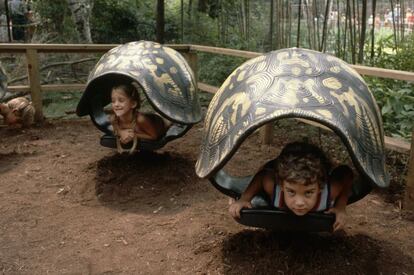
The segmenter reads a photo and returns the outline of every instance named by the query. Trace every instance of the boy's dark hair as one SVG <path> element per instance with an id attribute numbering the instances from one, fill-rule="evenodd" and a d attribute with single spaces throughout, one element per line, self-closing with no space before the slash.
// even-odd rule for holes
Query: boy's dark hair
<path id="1" fill-rule="evenodd" d="M 114 85 L 112 89 L 112 90 L 119 89 L 124 91 L 127 96 L 128 97 L 132 100 L 138 103 L 137 104 L 136 108 L 134 108 L 134 110 L 138 110 L 140 107 L 140 102 L 141 104 L 139 93 L 135 85 L 132 85 L 132 83 L 128 84 L 122 84 Z"/>
<path id="2" fill-rule="evenodd" d="M 321 149 L 314 145 L 302 142 L 295 142 L 286 145 L 276 160 L 275 166 L 276 175 L 281 183 L 284 179 L 290 182 L 302 183 L 300 184 L 308 185 L 317 182 L 321 188 L 326 184 L 331 167 L 331 163 L 330 162 Z"/>

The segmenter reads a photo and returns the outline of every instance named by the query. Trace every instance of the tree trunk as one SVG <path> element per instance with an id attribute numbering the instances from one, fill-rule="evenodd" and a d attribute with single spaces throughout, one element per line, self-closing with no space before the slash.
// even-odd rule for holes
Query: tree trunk
<path id="1" fill-rule="evenodd" d="M 374 46 L 375 48 L 375 23 L 376 5 L 376 0 L 373 0 L 372 7 L 372 14 L 374 19 L 373 22 L 373 26 L 371 32 L 371 63 L 373 63 L 373 62 L 375 51 Z"/>
<path id="2" fill-rule="evenodd" d="M 5 9 L 7 24 L 6 23 L 7 27 L 7 33 L 9 42 L 10 44 L 12 40 L 10 28 L 10 17 L 8 5 L 8 0 L 4 0 Z"/>
<path id="3" fill-rule="evenodd" d="M 164 0 L 157 0 L 157 5 L 156 24 L 156 41 L 162 44 L 164 43 L 164 33 L 165 19 L 164 10 L 165 12 L 164 5 Z"/>
<path id="4" fill-rule="evenodd" d="M 300 43 L 300 28 L 301 14 L 302 10 L 301 12 L 302 1 L 300 0 L 299 0 L 298 13 L 298 19 L 297 36 L 296 47 L 299 47 Z"/>
<path id="5" fill-rule="evenodd" d="M 340 10 L 339 0 L 337 0 L 337 51 L 336 56 L 341 57 L 341 41 L 340 37 L 341 31 L 340 26 L 341 13 L 339 12 Z"/>
<path id="6" fill-rule="evenodd" d="M 75 23 L 77 30 L 80 35 L 81 41 L 88 43 L 93 43 L 91 36 L 90 25 L 89 21 L 91 16 L 91 12 L 93 7 L 93 0 L 67 0 L 68 5 Z"/>
<path id="7" fill-rule="evenodd" d="M 363 54 L 365 42 L 366 33 L 367 15 L 367 0 L 363 0 L 362 3 L 362 16 L 361 25 L 362 23 L 361 30 L 359 44 L 359 48 L 358 63 L 362 64 L 363 60 Z M 375 14 L 373 14 L 373 29 L 375 26 Z"/>
<path id="8" fill-rule="evenodd" d="M 181 43 L 184 43 L 184 0 L 181 0 L 180 18 L 181 30 Z"/>
<path id="9" fill-rule="evenodd" d="M 319 50 L 323 52 L 325 52 L 326 48 L 326 41 L 327 25 L 329 16 L 330 6 L 330 0 L 327 0 L 326 6 L 325 8 L 325 12 L 323 25 L 322 36 L 322 41 Z"/>
<path id="10" fill-rule="evenodd" d="M 270 0 L 270 11 L 269 28 L 269 50 L 267 51 L 271 51 L 273 48 L 273 27 L 274 27 L 273 23 L 274 5 L 274 0 Z"/>

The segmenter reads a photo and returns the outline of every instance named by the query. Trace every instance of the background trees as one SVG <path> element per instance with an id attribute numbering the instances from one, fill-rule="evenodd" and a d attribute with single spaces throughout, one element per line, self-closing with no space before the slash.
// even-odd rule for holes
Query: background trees
<path id="1" fill-rule="evenodd" d="M 302 47 L 330 53 L 339 57 L 350 63 L 356 63 L 379 67 L 410 71 L 414 71 L 414 0 L 343 0 L 164 0 L 33 0 L 32 5 L 36 30 L 31 42 L 50 43 L 123 43 L 139 40 L 155 40 L 166 43 L 184 43 L 199 44 L 263 52 L 289 47 Z M 387 129 L 397 135 L 408 137 L 414 114 L 414 88 L 410 83 L 372 78 L 366 78 L 382 109 Z M 219 86 L 233 69 L 242 63 L 244 59 L 208 54 L 199 54 L 200 80 Z"/>

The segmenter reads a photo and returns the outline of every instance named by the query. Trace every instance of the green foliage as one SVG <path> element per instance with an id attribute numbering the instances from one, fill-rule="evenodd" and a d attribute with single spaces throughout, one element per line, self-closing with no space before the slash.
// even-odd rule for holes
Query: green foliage
<path id="1" fill-rule="evenodd" d="M 63 118 L 68 119 L 77 117 L 74 112 L 82 94 L 77 91 L 71 92 L 49 93 L 44 93 L 43 97 L 44 115 L 49 118 Z"/>
<path id="2" fill-rule="evenodd" d="M 397 49 L 395 44 L 393 35 L 382 37 L 376 42 L 375 56 L 372 63 L 375 67 L 386 68 L 397 70 L 410 71 L 414 71 L 414 58 L 413 54 L 414 50 L 414 35 L 412 32 L 404 41 L 399 44 Z M 368 56 L 365 60 L 369 60 Z"/>
<path id="3" fill-rule="evenodd" d="M 95 43 L 123 43 L 143 39 L 153 40 L 155 36 L 155 32 L 153 16 L 149 13 L 153 13 L 153 9 L 151 6 L 149 1 L 143 1 L 139 4 L 135 1 L 100 0 L 95 0 L 94 7 L 92 12 L 91 27 L 92 38 Z"/>
<path id="4" fill-rule="evenodd" d="M 141 1 L 125 0 L 127 1 L 109 0 L 95 0 L 94 8 L 92 12 L 91 27 L 92 38 L 95 43 L 124 43 L 132 41 L 145 40 L 155 40 L 156 36 L 156 28 L 155 30 L 156 21 L 155 6 L 156 2 L 148 0 Z M 174 22 L 180 22 L 169 20 L 168 13 L 166 13 L 165 32 L 165 40 L 168 41 L 178 37 L 178 28 Z"/>
<path id="5" fill-rule="evenodd" d="M 203 54 L 198 54 L 199 60 L 199 78 L 200 82 L 208 83 L 208 84 L 220 87 L 225 80 L 232 72 L 234 70 L 245 61 L 245 59 L 236 57 L 226 56 L 221 55 Z"/>
<path id="6" fill-rule="evenodd" d="M 409 139 L 414 125 L 414 84 L 403 81 L 399 81 L 382 78 L 375 78 L 371 77 L 366 79 L 369 86 L 374 95 L 381 110 L 385 131 L 387 135 L 397 136 Z M 373 62 L 374 66 L 399 70 L 410 71 L 414 71 L 414 36 L 413 34 L 400 44 L 397 50 L 395 46 L 393 36 L 388 36 L 382 37 L 376 42 L 375 56 Z"/>
<path id="7" fill-rule="evenodd" d="M 402 137 L 408 139 L 410 138 L 412 129 L 414 125 L 414 85 L 403 81 L 384 81 L 383 79 L 373 78 L 366 78 L 368 84 L 376 99 L 381 111 L 385 131 L 387 135 Z"/>
<path id="8" fill-rule="evenodd" d="M 33 0 L 33 9 L 36 11 L 38 19 L 41 23 L 41 27 L 37 28 L 38 36 L 42 40 L 47 40 L 40 42 L 47 43 L 62 43 L 74 41 L 77 36 L 76 28 L 72 19 L 70 11 L 67 4 L 66 0 Z"/>

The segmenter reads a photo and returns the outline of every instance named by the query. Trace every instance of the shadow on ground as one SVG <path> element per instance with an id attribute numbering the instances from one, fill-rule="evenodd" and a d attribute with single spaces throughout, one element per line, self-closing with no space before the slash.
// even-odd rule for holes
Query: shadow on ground
<path id="1" fill-rule="evenodd" d="M 332 274 L 333 269 L 338 274 L 390 274 L 397 270 L 399 274 L 410 274 L 414 269 L 414 264 L 412 259 L 397 247 L 393 247 L 390 243 L 384 243 L 361 234 L 350 236 L 326 234 L 298 234 L 262 231 L 263 230 L 251 231 L 245 230 L 224 240 L 222 251 L 226 274 Z M 390 270 L 379 270 L 378 266 L 388 266 Z M 390 255 L 398 255 L 398 257 L 391 258 Z"/>
<path id="2" fill-rule="evenodd" d="M 163 209 L 163 214 L 170 214 L 176 212 L 183 206 L 187 206 L 189 202 L 186 198 L 186 194 L 193 197 L 197 191 L 192 188 L 194 182 L 199 181 L 194 172 L 194 162 L 178 155 L 170 153 L 148 152 L 141 152 L 133 155 L 121 155 L 117 154 L 100 160 L 97 165 L 95 192 L 100 202 L 106 206 L 125 211 L 148 213 Z"/>

